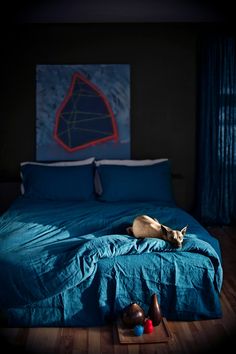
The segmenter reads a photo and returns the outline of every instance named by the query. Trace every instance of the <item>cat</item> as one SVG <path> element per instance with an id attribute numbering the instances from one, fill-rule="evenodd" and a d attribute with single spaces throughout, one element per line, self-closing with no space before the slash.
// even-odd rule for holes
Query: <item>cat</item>
<path id="1" fill-rule="evenodd" d="M 150 217 L 146 215 L 138 215 L 134 220 L 132 226 L 127 228 L 128 235 L 132 235 L 137 238 L 143 238 L 147 237 L 152 238 L 159 238 L 168 241 L 177 248 L 182 246 L 184 236 L 186 233 L 188 225 L 179 231 L 180 230 L 174 230 L 167 226 L 160 224 L 158 220 Z"/>

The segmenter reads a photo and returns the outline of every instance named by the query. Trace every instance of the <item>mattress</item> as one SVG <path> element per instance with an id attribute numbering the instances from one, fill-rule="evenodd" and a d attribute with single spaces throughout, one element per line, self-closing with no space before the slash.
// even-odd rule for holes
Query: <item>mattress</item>
<path id="1" fill-rule="evenodd" d="M 223 275 L 219 242 L 194 218 L 190 214 L 170 203 L 146 202 L 106 202 L 95 200 L 79 202 L 31 199 L 21 195 L 0 218 L 0 302 L 1 320 L 4 325 L 13 326 L 100 326 L 116 319 L 125 307 L 135 301 L 147 312 L 152 294 L 157 294 L 163 316 L 170 320 L 193 320 L 217 318 L 221 317 L 220 293 L 222 285 Z M 135 217 L 143 214 L 154 217 L 164 224 L 174 229 L 181 229 L 188 224 L 188 228 L 181 248 L 175 248 L 169 242 L 159 239 L 138 239 L 127 234 L 126 228 L 131 225 Z"/>

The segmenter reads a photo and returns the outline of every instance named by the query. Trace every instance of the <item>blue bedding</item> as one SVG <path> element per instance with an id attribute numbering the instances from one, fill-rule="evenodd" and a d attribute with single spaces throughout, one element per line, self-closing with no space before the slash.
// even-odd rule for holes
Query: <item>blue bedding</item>
<path id="1" fill-rule="evenodd" d="M 0 217 L 0 300 L 1 316 L 8 326 L 93 326 L 102 325 L 119 315 L 120 311 L 132 301 L 138 302 L 147 312 L 152 293 L 157 293 L 163 315 L 168 319 L 179 320 L 192 320 L 221 317 L 221 307 L 219 297 L 222 284 L 222 275 L 221 256 L 218 241 L 214 238 L 189 214 L 173 205 L 160 205 L 154 202 L 103 202 L 99 201 L 77 202 L 65 202 L 27 199 L 26 197 L 19 197 L 7 212 Z M 126 230 L 136 216 L 141 214 L 146 214 L 157 219 L 162 223 L 176 229 L 181 229 L 188 223 L 188 229 L 181 249 L 176 249 L 164 240 L 146 238 L 141 240 L 127 235 Z"/>

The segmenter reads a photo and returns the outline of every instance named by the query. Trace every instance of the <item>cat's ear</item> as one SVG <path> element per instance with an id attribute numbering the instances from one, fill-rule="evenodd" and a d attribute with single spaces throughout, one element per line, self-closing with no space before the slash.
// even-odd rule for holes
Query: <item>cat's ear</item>
<path id="1" fill-rule="evenodd" d="M 127 227 L 126 230 L 127 234 L 131 236 L 133 236 L 133 228 L 131 227 Z"/>
<path id="2" fill-rule="evenodd" d="M 187 224 L 181 231 L 182 235 L 184 236 L 186 233 L 188 226 Z"/>
<path id="3" fill-rule="evenodd" d="M 168 230 L 165 226 L 161 224 L 161 228 L 164 235 L 167 235 L 168 234 Z"/>

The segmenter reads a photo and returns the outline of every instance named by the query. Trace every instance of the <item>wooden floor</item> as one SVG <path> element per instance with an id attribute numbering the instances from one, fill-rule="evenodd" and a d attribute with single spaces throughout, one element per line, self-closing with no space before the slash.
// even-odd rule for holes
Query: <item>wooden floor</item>
<path id="1" fill-rule="evenodd" d="M 161 354 L 177 353 L 186 354 L 193 353 L 214 352 L 217 350 L 222 350 L 226 353 L 234 352 L 235 346 L 231 346 L 236 338 L 236 228 L 222 227 L 224 228 L 209 228 L 209 230 L 220 242 L 222 252 L 224 275 L 223 288 L 221 294 L 221 300 L 223 312 L 222 319 L 187 322 L 178 322 L 168 321 L 169 327 L 172 333 L 172 338 L 168 343 L 120 345 L 115 330 L 113 334 L 112 326 L 85 329 L 83 328 L 22 328 L 0 329 L 3 344 L 4 340 L 8 346 L 12 346 L 15 352 L 49 354 L 152 354 L 156 353 Z M 0 351 L 5 354 L 7 351 L 2 351 L 2 345 Z"/>

